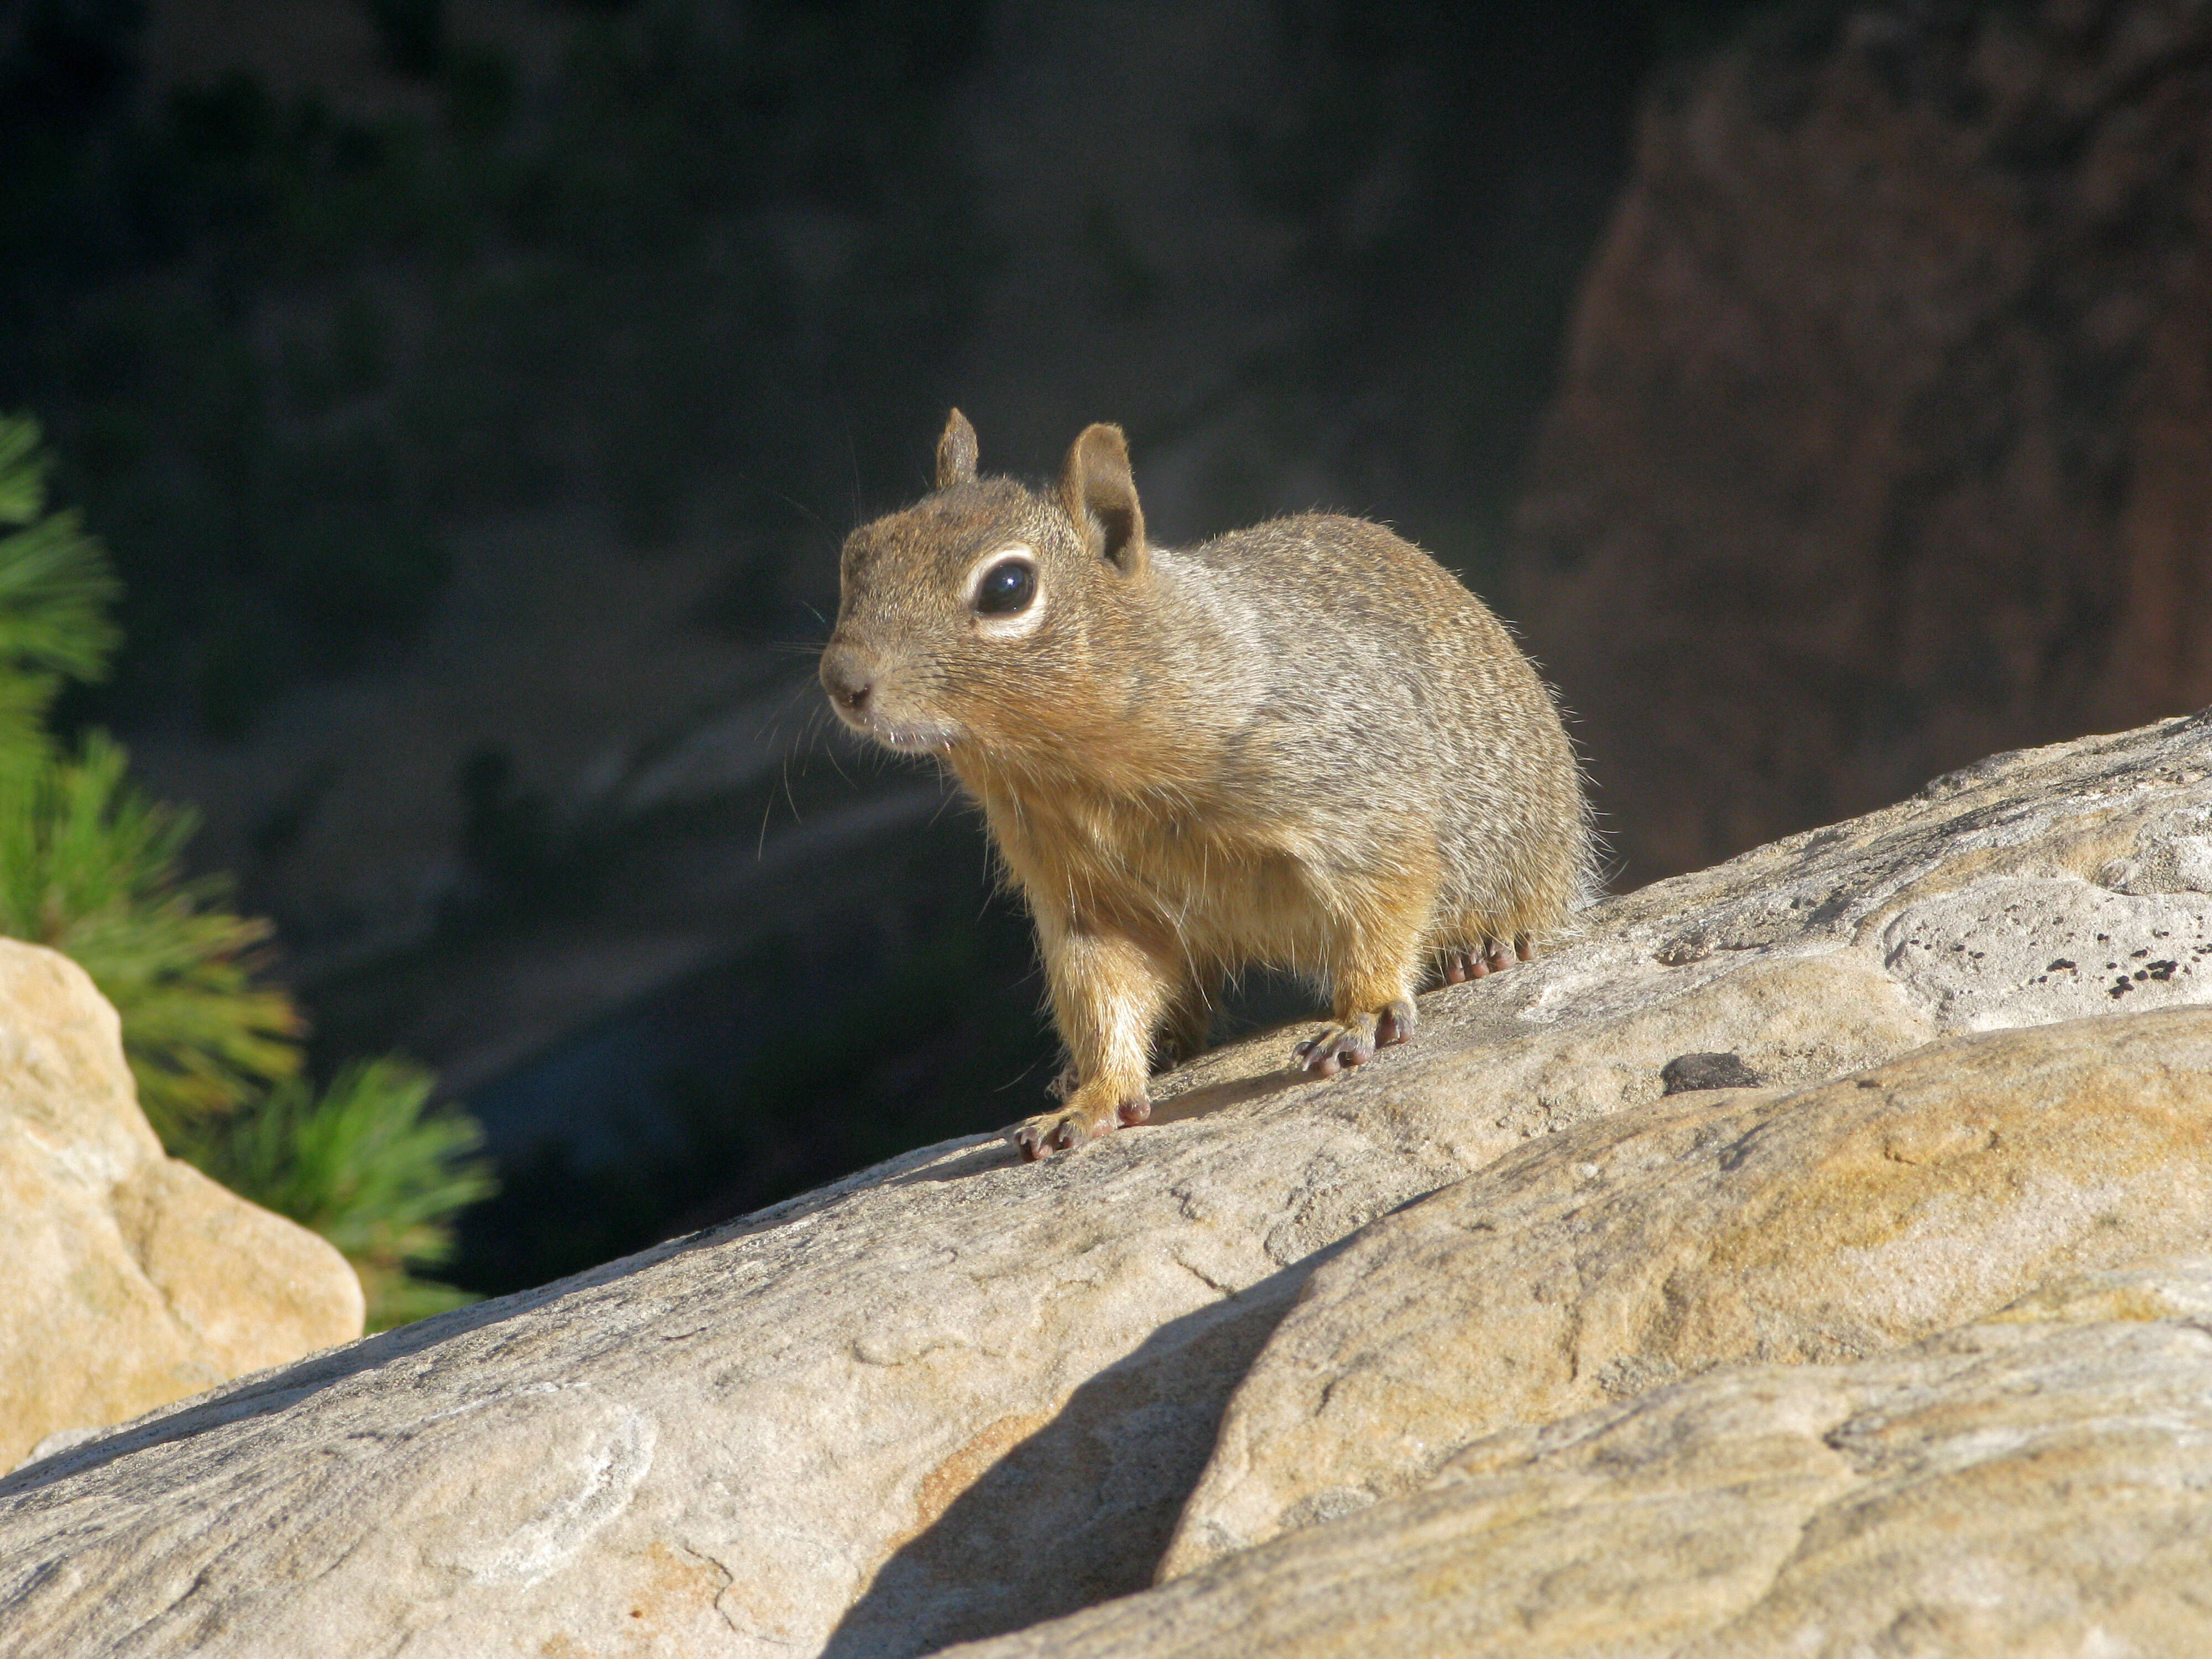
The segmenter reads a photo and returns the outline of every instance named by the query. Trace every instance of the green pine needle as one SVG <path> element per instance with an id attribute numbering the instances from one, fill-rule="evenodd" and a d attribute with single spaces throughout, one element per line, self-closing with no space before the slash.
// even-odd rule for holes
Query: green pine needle
<path id="1" fill-rule="evenodd" d="M 42 431 L 33 417 L 0 416 L 0 524 L 27 525 L 39 518 L 43 511 L 47 462 L 40 449 Z"/>
<path id="2" fill-rule="evenodd" d="M 37 740 L 40 723 L 63 678 L 94 681 L 101 676 L 120 636 L 107 611 L 120 590 L 100 544 L 85 533 L 76 513 L 44 514 L 46 463 L 39 449 L 40 427 L 30 418 L 0 416 L 0 524 L 21 526 L 0 538 L 0 748 L 18 749 Z"/>
<path id="3" fill-rule="evenodd" d="M 257 983 L 269 927 L 222 909 L 222 884 L 179 878 L 179 853 L 196 826 L 193 815 L 146 800 L 125 779 L 127 756 L 118 744 L 94 732 L 75 757 L 47 750 L 0 762 L 0 933 L 47 945 L 78 961 L 122 1017 L 125 1048 L 149 1121 L 167 1143 L 178 1139 L 194 1122 L 224 1113 L 297 1072 L 301 1022 L 285 994 Z"/>

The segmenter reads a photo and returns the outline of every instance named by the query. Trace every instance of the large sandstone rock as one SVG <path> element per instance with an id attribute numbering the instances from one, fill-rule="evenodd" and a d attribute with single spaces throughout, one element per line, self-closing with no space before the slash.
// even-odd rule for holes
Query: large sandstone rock
<path id="1" fill-rule="evenodd" d="M 137 1106 L 114 1013 L 76 965 L 47 950 L 0 939 L 0 1262 L 6 1262 L 7 1290 L 0 1306 L 0 1468 L 13 1467 L 44 1439 L 96 1429 L 362 1334 L 363 1298 L 353 1271 L 332 1246 L 293 1223 L 251 1205 L 164 1152 Z"/>
<path id="2" fill-rule="evenodd" d="M 1688 1094 L 1650 1109 L 1579 1124 L 1368 1228 L 1317 1273 L 1231 1401 L 1218 1447 L 1161 1567 L 1164 1577 L 1420 1484 L 1468 1442 L 1517 1424 L 1545 1423 L 1734 1361 L 1806 1362 L 1865 1357 L 1971 1321 L 2057 1277 L 2212 1244 L 2212 1009 L 2195 1008 L 1954 1039 L 1809 1090 Z"/>
<path id="3" fill-rule="evenodd" d="M 2140 721 L 2212 700 L 2212 15 L 2186 0 L 2077 0 L 2029 6 L 1842 0 L 1771 8 L 1729 49 L 1662 80 L 1642 111 L 1632 178 L 1582 291 L 1559 386 L 1533 454 L 1514 552 L 1515 614 L 1574 702 L 1631 880 L 1644 881 L 1893 799 L 1929 774 L 1992 750 Z"/>
<path id="4" fill-rule="evenodd" d="M 1550 1425 L 1508 1430 L 1470 1446 L 1425 1490 L 1237 1555 L 1159 1589 L 998 1640 L 951 1650 L 963 1659 L 1077 1659 L 1158 1653 L 1181 1659 L 1349 1659 L 1465 1653 L 1517 1659 L 1668 1655 L 1690 1659 L 1852 1659 L 1869 1655 L 2179 1656 L 2212 1651 L 2212 1261 L 2197 1259 L 2061 1282 L 1978 1323 L 1900 1353 L 1848 1364 L 1740 1366 Z"/>
<path id="5" fill-rule="evenodd" d="M 1010 1630 L 1146 1587 L 1210 1455 L 1224 1406 L 1298 1290 L 1341 1241 L 1395 1207 L 1460 1182 L 1534 1139 L 1661 1102 L 1668 1064 L 1689 1052 L 1729 1050 L 1772 1085 L 1808 1085 L 1886 1062 L 1944 1035 L 2212 1001 L 2201 847 L 2212 821 L 2212 721 L 2188 720 L 1984 763 L 1896 807 L 1607 903 L 1559 955 L 1425 999 L 1419 1038 L 1337 1079 L 1301 1082 L 1283 1070 L 1296 1032 L 1278 1032 L 1210 1056 L 1164 1088 L 1155 1124 L 1035 1168 L 995 1141 L 933 1146 L 738 1223 L 544 1289 L 403 1328 L 112 1433 L 0 1481 L 0 1636 L 22 1655 L 483 1653 L 905 1655 Z M 1869 1338 L 1928 1328 L 1870 1304 L 1857 1310 Z"/>

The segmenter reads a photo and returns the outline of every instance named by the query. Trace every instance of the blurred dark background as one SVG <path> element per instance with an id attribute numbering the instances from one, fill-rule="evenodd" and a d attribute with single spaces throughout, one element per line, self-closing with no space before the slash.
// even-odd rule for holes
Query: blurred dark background
<path id="1" fill-rule="evenodd" d="M 2193 3 L 1747 3 L 940 0 L 9 0 L 0 13 L 0 408 L 35 411 L 60 458 L 54 486 L 106 541 L 127 586 L 119 670 L 64 710 L 120 732 L 149 786 L 204 812 L 196 857 L 276 921 L 322 1056 L 404 1049 L 486 1123 L 505 1191 L 466 1218 L 457 1281 L 488 1291 L 540 1281 L 939 1137 L 998 1127 L 1034 1109 L 1053 1063 L 1024 919 L 993 890 L 980 830 L 928 771 L 860 754 L 827 732 L 811 678 L 847 528 L 918 493 L 948 404 L 975 417 L 988 468 L 1043 475 L 1088 420 L 1127 428 L 1154 536 L 1171 542 L 1318 505 L 1389 519 L 1514 618 L 1576 714 L 1623 886 L 1886 802 L 1984 752 L 2130 724 L 2212 702 L 2212 15 Z"/>

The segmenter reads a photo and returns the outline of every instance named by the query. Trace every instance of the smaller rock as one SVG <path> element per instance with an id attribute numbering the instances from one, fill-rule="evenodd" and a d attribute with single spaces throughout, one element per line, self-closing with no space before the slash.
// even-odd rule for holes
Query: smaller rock
<path id="1" fill-rule="evenodd" d="M 0 1306 L 0 1470 L 63 1449 L 100 1429 L 237 1377 L 361 1335 L 363 1297 L 354 1272 L 337 1249 L 306 1229 L 251 1204 L 164 1152 L 137 1104 L 116 1016 L 78 966 L 51 951 L 0 939 L 0 1261 L 8 1263 L 8 1295 Z"/>
<path id="2" fill-rule="evenodd" d="M 1735 1052 L 1708 1052 L 1681 1054 L 1668 1062 L 1661 1071 L 1664 1096 L 1712 1090 L 1761 1086 L 1765 1080 Z"/>

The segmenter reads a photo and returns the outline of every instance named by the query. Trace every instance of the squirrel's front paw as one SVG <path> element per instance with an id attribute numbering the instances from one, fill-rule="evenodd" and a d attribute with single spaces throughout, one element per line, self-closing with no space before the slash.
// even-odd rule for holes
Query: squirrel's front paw
<path id="1" fill-rule="evenodd" d="M 1085 1105 L 1073 1101 L 1063 1109 L 1034 1116 L 1007 1132 L 1026 1161 L 1038 1161 L 1058 1152 L 1071 1150 L 1109 1132 L 1119 1125 L 1133 1125 L 1147 1121 L 1151 1112 L 1150 1097 L 1141 1092 L 1115 1105 Z"/>
<path id="2" fill-rule="evenodd" d="M 1414 1030 L 1417 1012 L 1410 1000 L 1400 999 L 1386 1006 L 1379 1013 L 1360 1013 L 1346 1021 L 1328 1025 L 1318 1036 L 1298 1045 L 1295 1052 L 1304 1070 L 1330 1077 L 1344 1067 L 1355 1066 L 1372 1058 L 1377 1048 L 1404 1041 Z"/>

